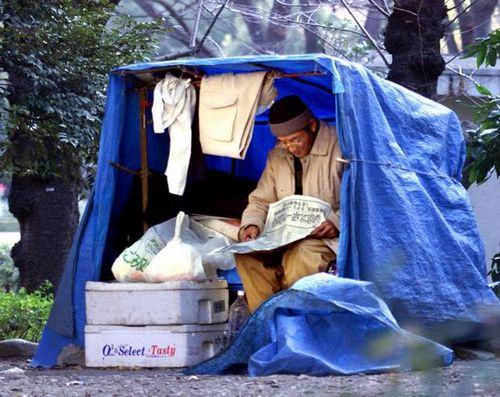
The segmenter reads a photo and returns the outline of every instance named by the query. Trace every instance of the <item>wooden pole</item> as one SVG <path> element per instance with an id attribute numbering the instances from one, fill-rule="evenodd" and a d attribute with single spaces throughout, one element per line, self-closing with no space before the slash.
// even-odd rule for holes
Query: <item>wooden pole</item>
<path id="1" fill-rule="evenodd" d="M 149 227 L 145 220 L 145 214 L 147 206 L 148 200 L 148 176 L 149 172 L 148 165 L 148 155 L 147 140 L 146 119 L 147 93 L 147 89 L 141 89 L 139 93 L 140 101 L 140 113 L 139 117 L 140 121 L 140 135 L 141 167 L 140 174 L 141 180 L 142 202 L 143 227 L 145 232 Z"/>

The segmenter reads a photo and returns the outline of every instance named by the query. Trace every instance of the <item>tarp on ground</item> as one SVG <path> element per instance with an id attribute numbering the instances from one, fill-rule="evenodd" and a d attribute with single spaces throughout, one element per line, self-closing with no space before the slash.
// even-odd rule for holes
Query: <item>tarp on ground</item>
<path id="1" fill-rule="evenodd" d="M 74 240 L 51 315 L 32 365 L 53 366 L 61 349 L 68 344 L 83 345 L 85 318 L 85 281 L 98 280 L 103 267 L 109 266 L 118 254 L 109 243 L 116 232 L 116 223 L 132 185 L 132 177 L 111 167 L 109 162 L 117 162 L 131 169 L 139 169 L 139 98 L 132 79 L 122 73 L 133 71 L 140 74 L 178 65 L 193 66 L 207 74 L 236 73 L 275 69 L 288 73 L 320 71 L 324 74 L 280 79 L 276 81 L 280 97 L 292 94 L 300 95 L 319 119 L 337 123 L 343 157 L 351 162 L 343 177 L 341 200 L 341 235 L 338 261 L 340 276 L 373 282 L 400 324 L 415 326 L 422 332 L 455 328 L 464 340 L 479 336 L 487 321 L 484 314 L 499 311 L 499 301 L 487 286 L 484 250 L 467 194 L 460 181 L 465 152 L 463 136 L 457 116 L 447 108 L 378 77 L 360 65 L 341 61 L 324 55 L 262 56 L 236 58 L 183 60 L 132 65 L 120 68 L 111 75 L 101 136 L 97 174 L 94 191 Z M 275 144 L 264 115 L 258 117 L 247 159 L 236 162 L 235 175 L 257 179 L 264 168 L 267 151 Z M 148 128 L 149 169 L 161 172 L 165 169 L 168 146 L 168 134 L 154 134 L 150 124 Z M 207 167 L 231 173 L 232 161 L 223 157 L 206 156 Z"/>
<path id="2" fill-rule="evenodd" d="M 341 278 L 323 273 L 300 279 L 291 289 L 282 292 L 267 300 L 249 319 L 231 345 L 217 356 L 187 370 L 185 374 L 216 375 L 248 368 L 248 374 L 252 376 L 263 376 L 275 374 L 343 375 L 366 374 L 427 368 L 452 364 L 453 352 L 447 348 L 424 338 L 409 333 L 399 327 L 386 304 L 378 297 L 373 283 Z"/>

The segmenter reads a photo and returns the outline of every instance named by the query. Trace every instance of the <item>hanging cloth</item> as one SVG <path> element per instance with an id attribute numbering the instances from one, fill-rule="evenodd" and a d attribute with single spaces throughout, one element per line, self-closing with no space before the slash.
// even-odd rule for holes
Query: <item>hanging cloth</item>
<path id="1" fill-rule="evenodd" d="M 169 128 L 170 146 L 167 167 L 165 173 L 166 174 L 170 193 L 178 195 L 183 195 L 185 189 L 188 169 L 191 153 L 191 144 L 192 136 L 191 127 L 195 109 L 196 101 L 196 93 L 194 87 L 192 87 L 190 79 L 183 79 L 167 74 L 164 79 L 157 83 L 154 90 L 154 96 L 152 108 L 153 126 L 155 133 L 164 133 L 165 128 Z"/>
<path id="2" fill-rule="evenodd" d="M 251 140 L 257 110 L 264 111 L 271 105 L 278 93 L 273 84 L 274 78 L 266 78 L 267 72 L 253 72 L 236 74 L 229 73 L 212 76 L 204 76 L 201 81 L 200 92 L 199 117 L 200 121 L 200 141 L 203 153 L 240 159 L 244 159 Z"/>

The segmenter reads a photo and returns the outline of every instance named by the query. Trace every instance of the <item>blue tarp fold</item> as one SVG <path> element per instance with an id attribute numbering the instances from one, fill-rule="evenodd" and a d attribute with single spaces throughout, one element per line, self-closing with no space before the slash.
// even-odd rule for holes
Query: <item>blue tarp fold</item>
<path id="1" fill-rule="evenodd" d="M 319 375 L 344 375 L 376 373 L 417 369 L 438 365 L 450 365 L 454 359 L 452 351 L 431 341 L 400 329 L 386 304 L 379 298 L 372 283 L 339 278 L 323 273 L 300 279 L 290 290 L 277 294 L 265 302 L 249 319 L 231 346 L 216 357 L 187 370 L 186 374 L 222 374 L 248 364 L 248 373 L 252 376 L 270 375 L 279 373 Z"/>

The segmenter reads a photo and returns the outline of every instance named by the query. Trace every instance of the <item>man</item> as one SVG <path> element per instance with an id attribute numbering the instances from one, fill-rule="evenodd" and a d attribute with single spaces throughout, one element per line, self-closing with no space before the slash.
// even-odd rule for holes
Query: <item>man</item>
<path id="1" fill-rule="evenodd" d="M 249 196 L 249 204 L 243 213 L 239 237 L 240 241 L 248 241 L 256 238 L 263 229 L 267 215 L 269 204 L 294 194 L 300 194 L 316 197 L 331 204 L 334 211 L 332 215 L 315 229 L 308 238 L 288 246 L 278 255 L 252 254 L 236 255 L 237 269 L 244 286 L 250 311 L 254 311 L 261 303 L 275 293 L 288 288 L 298 279 L 322 271 L 336 256 L 335 252 L 340 228 L 339 212 L 340 185 L 343 166 L 336 159 L 342 156 L 339 146 L 335 128 L 316 119 L 308 108 L 298 96 L 287 96 L 278 101 L 270 108 L 269 121 L 271 131 L 278 140 L 277 146 L 269 152 L 266 166 L 256 188 Z"/>

